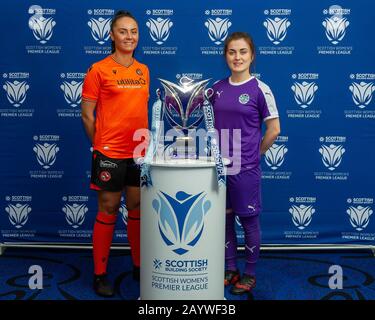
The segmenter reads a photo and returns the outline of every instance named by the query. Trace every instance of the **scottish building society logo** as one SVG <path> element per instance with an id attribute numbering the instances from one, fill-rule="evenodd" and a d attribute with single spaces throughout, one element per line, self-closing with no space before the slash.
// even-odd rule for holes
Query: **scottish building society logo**
<path id="1" fill-rule="evenodd" d="M 153 266 L 155 270 L 159 270 L 162 266 L 163 265 L 162 261 L 158 259 L 154 259 L 153 262 Z"/>
<path id="2" fill-rule="evenodd" d="M 152 205 L 158 216 L 158 224 L 160 234 L 166 245 L 170 247 L 172 251 L 180 255 L 184 254 L 193 248 L 199 240 L 203 232 L 204 226 L 204 219 L 211 206 L 211 201 L 207 200 L 205 191 L 195 195 L 188 194 L 182 191 L 177 192 L 175 198 L 165 193 L 160 191 L 158 195 L 158 199 L 153 200 Z"/>
<path id="3" fill-rule="evenodd" d="M 313 101 L 315 96 L 315 92 L 318 90 L 318 86 L 313 82 L 309 82 L 303 81 L 302 83 L 298 82 L 294 82 L 294 83 L 291 88 L 293 90 L 294 94 L 294 98 L 298 105 L 302 108 L 307 108 Z"/>
<path id="4" fill-rule="evenodd" d="M 6 91 L 6 95 L 8 100 L 14 107 L 18 107 L 25 102 L 27 94 L 26 95 L 27 91 L 30 87 L 26 81 L 19 81 L 16 80 L 12 82 L 8 81 L 6 81 L 2 88 Z"/>
<path id="5" fill-rule="evenodd" d="M 65 204 L 65 205 L 62 209 L 62 210 L 65 214 L 65 218 L 68 224 L 74 228 L 77 228 L 82 225 L 85 219 L 85 215 L 88 210 L 86 204 L 78 204 L 75 203 L 71 204 Z"/>
<path id="6" fill-rule="evenodd" d="M 18 229 L 24 226 L 28 220 L 28 216 L 32 209 L 31 208 L 29 204 L 22 204 L 18 203 L 16 204 L 8 204 L 8 205 L 5 209 L 5 210 L 8 214 L 9 220 L 12 225 L 16 228 Z"/>
<path id="7" fill-rule="evenodd" d="M 265 161 L 268 166 L 273 170 L 275 170 L 279 168 L 284 162 L 285 158 L 285 154 L 286 154 L 288 150 L 286 146 L 283 144 L 279 145 L 275 143 L 266 151 L 265 156 Z"/>
<path id="8" fill-rule="evenodd" d="M 170 18 L 166 18 L 164 19 L 159 17 L 155 19 L 150 17 L 146 23 L 146 25 L 149 29 L 149 33 L 152 39 L 156 44 L 161 45 L 167 40 L 170 34 L 170 29 L 173 25 L 173 23 Z"/>

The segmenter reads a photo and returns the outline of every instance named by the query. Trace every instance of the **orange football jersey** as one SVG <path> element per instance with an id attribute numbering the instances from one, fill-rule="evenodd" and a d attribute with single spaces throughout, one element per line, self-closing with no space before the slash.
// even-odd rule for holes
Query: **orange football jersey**
<path id="1" fill-rule="evenodd" d="M 149 87 L 149 71 L 146 65 L 140 63 L 134 59 L 133 63 L 128 67 L 123 66 L 115 61 L 111 56 L 109 56 L 94 64 L 89 68 L 84 81 L 82 94 L 83 100 L 96 102 L 95 130 L 93 148 L 107 156 L 113 158 L 130 158 L 144 156 L 144 149 L 134 153 L 141 141 L 136 141 L 133 137 L 135 132 L 139 129 L 148 129 L 148 109 Z M 144 137 L 147 141 L 148 136 Z"/>

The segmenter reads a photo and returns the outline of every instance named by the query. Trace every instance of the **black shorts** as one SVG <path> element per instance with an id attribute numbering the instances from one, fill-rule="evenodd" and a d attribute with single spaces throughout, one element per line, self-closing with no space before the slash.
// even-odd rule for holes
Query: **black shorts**
<path id="1" fill-rule="evenodd" d="M 123 190 L 125 186 L 131 186 L 140 187 L 140 167 L 132 158 L 126 159 L 116 159 L 107 157 L 95 149 L 92 154 L 92 162 L 91 179 L 90 188 L 96 190 L 101 190 L 117 192 Z"/>

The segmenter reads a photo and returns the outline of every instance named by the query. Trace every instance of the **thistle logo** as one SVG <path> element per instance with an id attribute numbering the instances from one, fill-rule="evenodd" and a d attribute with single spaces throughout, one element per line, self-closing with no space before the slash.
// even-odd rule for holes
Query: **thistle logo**
<path id="1" fill-rule="evenodd" d="M 228 30 L 231 26 L 232 24 L 229 19 L 229 18 L 222 19 L 217 17 L 216 19 L 208 18 L 205 23 L 205 27 L 206 26 L 208 30 L 208 34 L 210 38 L 216 45 L 220 45 L 224 42 L 228 35 Z"/>
<path id="2" fill-rule="evenodd" d="M 147 22 L 146 21 L 146 25 L 149 29 L 149 32 L 152 39 L 154 41 L 159 45 L 163 44 L 168 38 L 170 34 L 170 29 L 173 25 L 173 23 L 170 19 L 170 18 L 163 19 L 159 17 L 157 19 L 149 18 Z"/>
<path id="3" fill-rule="evenodd" d="M 315 93 L 318 89 L 318 86 L 314 83 L 316 82 L 307 82 L 303 81 L 302 83 L 294 82 L 294 83 L 291 88 L 292 89 L 294 93 L 294 97 L 298 105 L 302 108 L 306 108 L 313 102 Z"/>
<path id="4" fill-rule="evenodd" d="M 122 220 L 127 227 L 128 219 L 128 211 L 125 204 L 121 204 L 121 207 L 120 205 L 119 211 L 121 215 Z"/>
<path id="5" fill-rule="evenodd" d="M 10 223 L 18 229 L 24 226 L 28 220 L 28 215 L 31 211 L 32 210 L 29 204 L 20 204 L 18 203 L 14 205 L 13 204 L 9 204 L 5 209 L 9 216 L 9 219 Z"/>
<path id="6" fill-rule="evenodd" d="M 286 154 L 288 150 L 285 145 L 280 145 L 274 144 L 266 151 L 265 156 L 265 161 L 268 166 L 273 170 L 275 170 L 279 168 L 283 163 L 285 159 L 285 154 Z"/>
<path id="7" fill-rule="evenodd" d="M 48 169 L 55 163 L 56 159 L 56 154 L 59 150 L 59 147 L 55 144 L 43 143 L 45 144 L 36 143 L 35 148 L 34 146 L 33 150 L 36 154 L 38 163 L 45 169 Z"/>
<path id="8" fill-rule="evenodd" d="M 38 14 L 34 14 L 29 20 L 29 26 L 32 31 L 35 38 L 42 44 L 44 44 L 48 42 L 51 38 L 53 34 L 53 29 L 56 24 L 56 23 L 52 17 L 46 18 L 42 16 L 44 15 Z"/>
<path id="9" fill-rule="evenodd" d="M 153 261 L 153 265 L 154 269 L 158 270 L 159 269 L 162 267 L 162 261 L 161 261 L 158 259 L 154 259 Z"/>
<path id="10" fill-rule="evenodd" d="M 166 245 L 170 247 L 172 251 L 180 255 L 184 254 L 193 248 L 197 243 L 202 235 L 204 227 L 204 219 L 211 206 L 211 201 L 207 200 L 205 191 L 195 195 L 188 194 L 182 191 L 177 192 L 175 198 L 165 193 L 160 191 L 158 195 L 159 199 L 154 199 L 152 205 L 158 216 L 158 224 L 160 234 Z"/>
<path id="11" fill-rule="evenodd" d="M 328 39 L 331 43 L 335 45 L 339 43 L 344 37 L 346 33 L 346 29 L 349 25 L 349 21 L 345 18 L 335 15 L 333 16 L 325 19 L 322 24 L 325 28 L 325 33 Z"/>
<path id="12" fill-rule="evenodd" d="M 7 98 L 10 103 L 15 107 L 19 107 L 26 99 L 26 93 L 29 88 L 30 88 L 26 81 L 19 82 L 18 80 L 12 82 L 8 81 L 7 80 L 3 86 L 3 88 L 7 94 Z"/>
<path id="13" fill-rule="evenodd" d="M 99 17 L 98 19 L 92 18 L 88 21 L 88 25 L 90 28 L 92 37 L 101 45 L 103 45 L 110 37 L 110 28 L 111 18 L 103 19 L 105 18 Z"/>
<path id="14" fill-rule="evenodd" d="M 360 206 L 355 207 L 350 205 L 349 209 L 345 212 L 349 215 L 351 224 L 357 231 L 361 231 L 364 229 L 368 226 L 370 220 L 370 216 L 373 214 L 373 210 L 368 206 L 364 207 L 360 205 Z"/>
<path id="15" fill-rule="evenodd" d="M 302 230 L 306 228 L 311 222 L 312 220 L 312 216 L 315 212 L 315 210 L 312 205 L 307 206 L 303 205 L 292 205 L 292 206 L 289 210 L 289 212 L 292 216 L 292 220 L 294 224 L 298 229 Z"/>
<path id="16" fill-rule="evenodd" d="M 62 210 L 65 214 L 65 218 L 69 225 L 71 225 L 73 228 L 77 228 L 82 225 L 85 219 L 85 215 L 88 210 L 86 204 L 80 204 L 73 203 L 72 205 L 68 204 L 64 204 L 66 205 L 62 208 Z"/>
<path id="17" fill-rule="evenodd" d="M 321 152 L 323 164 L 330 170 L 332 171 L 336 169 L 341 163 L 343 154 L 345 153 L 345 150 L 342 145 L 336 145 L 332 144 L 328 146 L 326 145 L 322 145 L 319 149 L 320 154 Z"/>
<path id="18" fill-rule="evenodd" d="M 349 88 L 352 93 L 352 98 L 355 104 L 361 109 L 365 108 L 370 103 L 372 99 L 372 95 L 375 90 L 375 86 L 371 81 L 370 83 L 362 82 L 359 83 L 353 82 L 351 86 L 349 86 Z"/>
<path id="19" fill-rule="evenodd" d="M 291 22 L 286 18 L 281 19 L 277 17 L 273 19 L 267 17 L 266 22 L 265 20 L 263 24 L 266 29 L 267 29 L 267 35 L 269 39 L 273 44 L 277 45 L 281 43 L 285 38 L 287 33 L 287 29 L 291 24 Z"/>
<path id="20" fill-rule="evenodd" d="M 82 88 L 83 82 L 84 81 L 75 82 L 77 81 L 71 81 L 70 83 L 66 81 L 64 81 L 62 85 L 60 87 L 61 89 L 64 93 L 64 97 L 67 103 L 73 107 L 75 107 L 81 103 Z"/>

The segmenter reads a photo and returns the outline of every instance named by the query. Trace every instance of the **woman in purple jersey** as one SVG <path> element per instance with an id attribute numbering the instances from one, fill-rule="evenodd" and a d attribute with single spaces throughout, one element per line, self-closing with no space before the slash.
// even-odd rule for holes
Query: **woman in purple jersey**
<path id="1" fill-rule="evenodd" d="M 260 233 L 259 214 L 261 210 L 261 170 L 260 165 L 261 155 L 265 153 L 280 133 L 279 117 L 274 97 L 269 87 L 265 84 L 251 75 L 250 67 L 255 57 L 255 49 L 252 39 L 246 32 L 234 32 L 225 40 L 224 51 L 227 64 L 231 72 L 231 76 L 215 83 L 213 87 L 214 93 L 212 99 L 215 117 L 215 126 L 220 135 L 222 156 L 232 159 L 232 167 L 228 168 L 227 177 L 226 250 L 225 252 L 226 268 L 224 282 L 225 286 L 232 284 L 231 294 L 239 294 L 250 292 L 255 286 L 255 267 L 260 253 Z M 235 216 L 238 216 L 245 232 L 245 244 L 246 266 L 241 277 L 236 263 L 237 247 L 237 238 L 235 230 Z M 266 129 L 262 138 L 262 126 L 264 122 Z"/>

